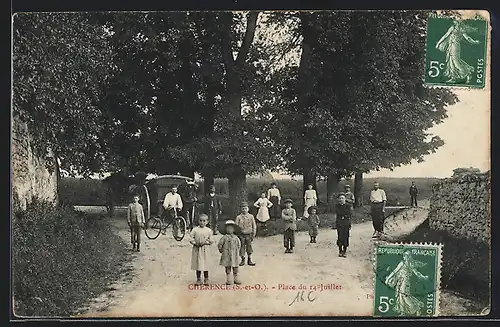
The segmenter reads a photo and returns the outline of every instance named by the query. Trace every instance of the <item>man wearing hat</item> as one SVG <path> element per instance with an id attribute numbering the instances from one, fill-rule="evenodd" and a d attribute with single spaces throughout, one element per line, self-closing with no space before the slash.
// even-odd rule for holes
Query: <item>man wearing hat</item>
<path id="1" fill-rule="evenodd" d="M 257 228 L 255 219 L 253 215 L 249 213 L 249 206 L 247 202 L 241 202 L 241 213 L 236 217 L 235 222 L 240 228 L 241 232 L 239 236 L 241 243 L 241 249 L 240 251 L 241 261 L 239 265 L 241 266 L 245 265 L 245 252 L 248 256 L 248 266 L 255 266 L 255 263 L 251 260 L 251 256 L 253 252 L 252 243 L 256 235 Z"/>
<path id="2" fill-rule="evenodd" d="M 212 230 L 214 235 L 218 234 L 217 233 L 219 215 L 221 214 L 222 208 L 221 201 L 219 197 L 215 192 L 215 186 L 211 185 L 209 188 L 209 194 L 205 197 L 204 202 L 204 212 L 208 215 L 209 219 L 209 225 Z"/>
<path id="3" fill-rule="evenodd" d="M 346 184 L 344 188 L 345 189 L 344 194 L 344 195 L 346 199 L 346 203 L 352 208 L 354 207 L 355 200 L 355 196 L 354 195 L 351 191 L 350 185 L 348 184 Z"/>

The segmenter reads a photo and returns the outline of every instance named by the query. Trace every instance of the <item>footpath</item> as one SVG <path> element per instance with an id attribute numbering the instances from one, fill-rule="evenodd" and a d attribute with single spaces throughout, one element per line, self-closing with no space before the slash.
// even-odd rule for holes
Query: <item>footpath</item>
<path id="1" fill-rule="evenodd" d="M 296 248 L 294 254 L 285 254 L 281 235 L 254 239 L 254 259 L 257 265 L 253 267 L 245 266 L 240 268 L 240 275 L 243 285 L 226 290 L 224 268 L 218 265 L 220 259 L 216 244 L 212 245 L 213 268 L 210 272 L 211 289 L 194 289 L 195 275 L 190 269 L 191 247 L 186 238 L 180 242 L 175 241 L 169 232 L 152 241 L 142 236 L 141 252 L 129 252 L 133 257 L 132 265 L 122 279 L 113 285 L 108 292 L 93 300 L 87 308 L 82 308 L 82 317 L 158 317 L 273 316 L 371 316 L 373 311 L 373 260 L 374 242 L 371 238 L 373 230 L 371 223 L 353 224 L 347 258 L 339 258 L 336 243 L 336 230 L 325 228 L 320 230 L 317 244 L 310 244 L 307 232 L 296 233 Z M 410 232 L 427 218 L 427 210 L 421 208 L 405 219 L 400 215 L 388 222 L 388 237 L 396 237 Z M 441 315 L 466 315 L 471 302 L 447 291 L 441 291 Z M 130 236 L 125 217 L 118 211 L 118 217 L 112 221 L 115 232 L 129 242 Z M 216 235 L 216 242 L 222 236 Z"/>

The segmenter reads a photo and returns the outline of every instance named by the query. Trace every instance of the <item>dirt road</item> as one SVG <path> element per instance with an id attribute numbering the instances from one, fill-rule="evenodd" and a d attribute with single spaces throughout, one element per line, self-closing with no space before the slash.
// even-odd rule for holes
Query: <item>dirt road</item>
<path id="1" fill-rule="evenodd" d="M 296 251 L 292 254 L 284 254 L 281 235 L 254 240 L 254 261 L 258 264 L 253 267 L 245 266 L 239 269 L 243 285 L 251 289 L 237 289 L 193 290 L 192 285 L 195 280 L 194 272 L 190 270 L 191 247 L 187 239 L 177 243 L 168 232 L 155 240 L 143 239 L 141 253 L 130 252 L 134 256 L 132 274 L 112 286 L 113 290 L 94 300 L 82 316 L 89 317 L 170 317 L 251 316 L 372 316 L 373 268 L 372 263 L 374 243 L 371 239 L 373 229 L 371 223 L 353 225 L 347 258 L 339 258 L 335 244 L 337 231 L 327 228 L 320 230 L 317 244 L 310 244 L 307 232 L 299 232 L 296 236 Z M 394 220 L 388 234 L 394 236 L 410 232 L 426 218 L 427 210 L 419 209 L 411 219 L 405 220 L 400 216 Z M 468 301 L 442 291 L 441 313 L 451 315 L 465 314 Z M 218 266 L 219 256 L 215 243 L 212 247 L 213 268 L 210 272 L 211 283 L 220 288 L 225 288 L 225 275 L 223 267 Z M 117 233 L 129 242 L 129 232 L 124 219 L 115 219 L 113 223 Z M 281 283 L 290 288 L 294 286 L 296 290 L 279 290 Z M 301 296 L 298 288 L 301 284 L 308 288 Z M 317 288 L 310 293 L 312 286 Z"/>

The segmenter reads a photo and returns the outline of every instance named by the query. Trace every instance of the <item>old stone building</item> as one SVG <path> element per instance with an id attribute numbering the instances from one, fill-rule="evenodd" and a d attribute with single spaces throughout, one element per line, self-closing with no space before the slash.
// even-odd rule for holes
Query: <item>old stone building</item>
<path id="1" fill-rule="evenodd" d="M 13 210 L 26 209 L 26 205 L 34 198 L 53 202 L 57 204 L 57 185 L 58 179 L 56 166 L 50 161 L 55 159 L 49 156 L 45 158 L 41 158 L 34 153 L 32 144 L 33 136 L 29 134 L 28 129 L 25 123 L 20 122 L 17 118 L 13 118 L 11 128 L 11 170 L 12 206 Z"/>

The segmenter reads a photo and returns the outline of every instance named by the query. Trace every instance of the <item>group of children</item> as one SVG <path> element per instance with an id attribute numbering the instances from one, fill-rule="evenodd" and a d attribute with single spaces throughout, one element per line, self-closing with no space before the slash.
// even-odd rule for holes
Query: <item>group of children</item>
<path id="1" fill-rule="evenodd" d="M 249 213 L 249 204 L 245 202 L 241 204 L 241 213 L 237 216 L 235 220 L 227 220 L 220 231 L 223 235 L 219 241 L 217 246 L 221 256 L 219 264 L 225 268 L 226 280 L 226 285 L 237 284 L 242 284 L 238 277 L 239 267 L 244 265 L 255 266 L 251 256 L 253 252 L 252 243 L 256 235 L 257 229 L 256 222 L 254 216 Z M 210 247 L 215 241 L 213 238 L 213 231 L 208 226 L 208 215 L 202 213 L 199 217 L 199 225 L 193 228 L 190 234 L 190 243 L 192 244 L 191 269 L 196 271 L 196 285 L 209 285 Z M 201 279 L 203 271 L 203 281 Z"/>
<path id="2" fill-rule="evenodd" d="M 253 215 L 249 213 L 249 205 L 244 201 L 241 205 L 241 213 L 233 220 L 227 220 L 220 231 L 223 235 L 219 241 L 217 246 L 221 255 L 219 264 L 225 268 L 227 285 L 242 283 L 238 276 L 240 266 L 247 264 L 251 266 L 256 266 L 251 257 L 253 252 L 252 243 L 256 235 L 257 229 L 256 221 Z M 208 216 L 202 213 L 199 218 L 199 225 L 192 230 L 190 242 L 193 246 L 192 250 L 191 269 L 196 271 L 196 285 L 209 285 L 209 246 L 214 243 L 212 230 L 207 226 Z M 340 194 L 336 208 L 336 227 L 338 235 L 337 244 L 339 248 L 339 256 L 345 258 L 349 240 L 351 225 L 352 207 L 346 200 L 345 194 Z M 285 253 L 292 253 L 295 246 L 295 233 L 298 219 L 292 200 L 288 199 L 284 201 L 284 207 L 281 217 L 285 221 L 283 241 L 284 241 Z M 309 227 L 310 243 L 316 243 L 320 221 L 316 206 L 310 206 L 307 219 Z M 202 282 L 202 271 L 204 278 Z"/>
<path id="3" fill-rule="evenodd" d="M 223 235 L 219 241 L 217 246 L 221 256 L 219 264 L 225 268 L 226 276 L 226 284 L 241 284 L 238 274 L 239 267 L 247 264 L 252 267 L 256 265 L 252 258 L 253 250 L 252 243 L 256 235 L 257 229 L 256 221 L 253 215 L 249 213 L 249 205 L 244 201 L 241 205 L 241 213 L 233 220 L 227 220 L 220 231 Z M 210 245 L 214 244 L 214 230 L 208 227 L 209 223 L 209 218 L 207 214 L 199 214 L 199 225 L 192 229 L 189 242 L 192 246 L 191 269 L 196 271 L 196 284 L 209 285 L 210 249 Z M 352 211 L 352 202 L 346 200 L 346 194 L 342 193 L 338 197 L 335 213 L 336 214 L 337 244 L 339 248 L 339 257 L 346 257 L 346 252 L 349 245 Z M 285 253 L 293 253 L 295 245 L 295 235 L 298 218 L 291 199 L 286 199 L 284 203 L 285 207 L 281 211 L 281 218 L 285 221 L 283 238 Z M 132 203 L 128 205 L 127 219 L 131 232 L 131 240 L 134 250 L 139 251 L 140 241 L 140 230 L 144 225 L 144 212 L 139 201 L 139 196 L 135 195 Z M 309 227 L 310 243 L 316 243 L 320 222 L 316 206 L 312 205 L 307 210 L 307 215 L 306 219 Z M 262 212 L 272 206 L 263 192 L 263 196 L 253 204 L 259 208 L 258 216 L 262 217 Z"/>

